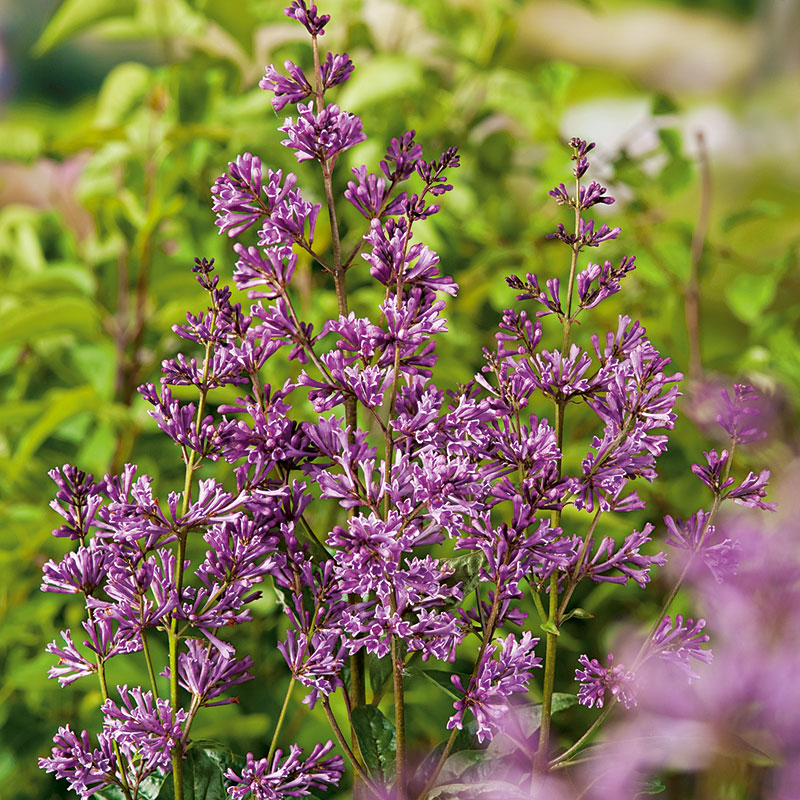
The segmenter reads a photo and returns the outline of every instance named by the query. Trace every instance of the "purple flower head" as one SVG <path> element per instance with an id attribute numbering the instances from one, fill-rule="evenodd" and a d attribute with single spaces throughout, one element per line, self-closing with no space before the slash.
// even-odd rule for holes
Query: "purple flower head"
<path id="1" fill-rule="evenodd" d="M 296 631 L 290 628 L 286 633 L 286 642 L 278 642 L 277 647 L 283 656 L 295 679 L 312 690 L 303 702 L 313 709 L 319 695 L 329 696 L 343 685 L 340 675 L 345 663 L 345 649 L 340 631 L 330 629 L 319 629 L 310 634 L 305 631 Z"/>
<path id="2" fill-rule="evenodd" d="M 298 115 L 296 124 L 290 117 L 279 129 L 287 134 L 287 138 L 281 143 L 295 151 L 298 162 L 314 159 L 324 163 L 334 158 L 340 153 L 366 139 L 360 118 L 353 114 L 343 111 L 336 104 L 328 105 L 315 115 L 312 103 L 298 105 Z"/>
<path id="3" fill-rule="evenodd" d="M 578 294 L 581 308 L 586 309 L 593 308 L 608 297 L 620 291 L 622 280 L 627 273 L 635 269 L 635 257 L 624 257 L 618 267 L 614 267 L 607 259 L 602 266 L 590 262 L 585 269 L 578 273 L 577 278 Z"/>
<path id="4" fill-rule="evenodd" d="M 729 458 L 729 454 L 728 450 L 723 450 L 719 453 L 713 449 L 704 453 L 707 463 L 707 467 L 696 464 L 692 464 L 691 468 L 693 473 L 716 495 L 720 494 L 735 482 L 734 478 L 723 479 L 723 475 Z"/>
<path id="5" fill-rule="evenodd" d="M 106 569 L 111 554 L 94 538 L 87 547 L 79 547 L 77 551 L 67 553 L 60 563 L 50 560 L 43 566 L 43 582 L 41 591 L 90 595 L 103 584 L 106 578 Z"/>
<path id="6" fill-rule="evenodd" d="M 279 800 L 286 797 L 305 797 L 315 790 L 323 791 L 329 787 L 338 785 L 344 771 L 344 760 L 338 755 L 324 758 L 333 748 L 333 743 L 329 741 L 324 745 L 318 743 L 303 762 L 300 758 L 303 749 L 293 744 L 285 760 L 282 749 L 276 751 L 271 763 L 266 758 L 255 760 L 252 753 L 247 754 L 246 764 L 240 775 L 230 768 L 224 776 L 235 784 L 228 788 L 228 794 L 237 800 L 250 796 L 257 800 Z"/>
<path id="7" fill-rule="evenodd" d="M 668 614 L 662 621 L 653 635 L 648 656 L 656 655 L 666 661 L 677 664 L 691 681 L 700 677 L 691 667 L 691 659 L 709 664 L 712 659 L 712 651 L 702 649 L 702 644 L 708 642 L 710 637 L 706 634 L 700 633 L 705 626 L 705 620 L 700 619 L 695 622 L 691 619 L 684 620 L 683 615 L 677 615 L 673 621 Z"/>
<path id="8" fill-rule="evenodd" d="M 262 166 L 259 158 L 247 152 L 228 164 L 228 172 L 219 177 L 211 188 L 212 198 L 212 210 L 218 215 L 216 224 L 220 229 L 220 233 L 227 232 L 229 237 L 234 237 L 246 230 L 265 212 L 260 202 L 262 179 Z"/>
<path id="9" fill-rule="evenodd" d="M 305 0 L 292 0 L 289 6 L 284 9 L 284 14 L 291 19 L 294 19 L 301 23 L 312 36 L 324 35 L 324 28 L 330 19 L 330 14 L 318 14 L 316 5 L 307 6 Z"/>
<path id="10" fill-rule="evenodd" d="M 507 284 L 521 293 L 515 296 L 518 301 L 533 299 L 542 305 L 544 309 L 536 312 L 536 317 L 542 317 L 552 314 L 558 315 L 559 319 L 563 318 L 564 314 L 559 293 L 560 289 L 560 281 L 556 278 L 550 279 L 546 281 L 547 292 L 543 290 L 539 284 L 538 276 L 532 273 L 528 273 L 524 282 L 518 276 L 511 276 L 506 279 Z"/>
<path id="11" fill-rule="evenodd" d="M 607 536 L 601 541 L 593 558 L 582 568 L 582 573 L 596 582 L 609 582 L 623 584 L 632 579 L 643 589 L 650 580 L 650 571 L 653 565 L 663 566 L 666 562 L 666 554 L 662 552 L 652 556 L 641 553 L 640 548 L 651 540 L 651 534 L 654 528 L 650 523 L 646 523 L 641 532 L 634 531 L 626 537 L 623 543 L 617 547 L 613 538 Z M 618 570 L 622 575 L 607 574 L 610 570 Z"/>
<path id="12" fill-rule="evenodd" d="M 598 204 L 604 204 L 609 205 L 614 203 L 615 199 L 610 196 L 606 196 L 607 188 L 596 182 L 592 181 L 589 186 L 580 186 L 577 202 L 575 198 L 569 194 L 563 182 L 547 193 L 554 198 L 559 205 L 567 205 L 574 208 L 582 209 L 586 209 Z"/>
<path id="13" fill-rule="evenodd" d="M 422 158 L 423 152 L 422 146 L 414 142 L 416 131 L 410 130 L 404 134 L 401 139 L 393 138 L 387 150 L 385 159 L 379 163 L 387 179 L 393 183 L 408 179 L 414 172 L 418 161 Z M 394 168 L 389 168 L 390 163 Z"/>
<path id="14" fill-rule="evenodd" d="M 764 502 L 762 498 L 766 497 L 768 490 L 769 470 L 762 470 L 758 476 L 750 472 L 740 485 L 728 492 L 727 497 L 731 498 L 738 504 L 745 506 L 774 512 L 778 508 L 775 503 Z"/>
<path id="15" fill-rule="evenodd" d="M 65 465 L 60 469 L 52 469 L 48 474 L 58 487 L 55 499 L 50 502 L 50 507 L 65 519 L 67 523 L 52 531 L 54 536 L 85 540 L 91 529 L 95 515 L 102 504 L 103 498 L 99 496 L 100 484 L 94 483 L 92 475 L 79 470 L 72 465 Z"/>
<path id="16" fill-rule="evenodd" d="M 602 667 L 597 659 L 590 659 L 585 654 L 580 656 L 579 662 L 585 669 L 576 669 L 575 680 L 581 683 L 578 693 L 578 700 L 581 705 L 603 707 L 605 700 L 605 694 L 608 690 L 613 697 L 624 704 L 628 709 L 637 704 L 636 697 L 633 690 L 634 674 L 621 664 L 613 665 L 613 654 L 608 653 L 608 667 Z"/>
<path id="17" fill-rule="evenodd" d="M 739 543 L 728 538 L 720 540 L 713 525 L 708 526 L 709 513 L 699 510 L 685 521 L 666 515 L 664 519 L 667 529 L 666 543 L 681 550 L 701 553 L 704 562 L 717 582 L 721 583 L 728 577 L 735 574 L 739 559 L 740 547 Z"/>
<path id="18" fill-rule="evenodd" d="M 280 74 L 273 65 L 267 65 L 266 73 L 259 83 L 259 88 L 275 93 L 271 103 L 276 112 L 280 112 L 288 103 L 298 103 L 312 94 L 313 90 L 302 69 L 289 60 L 285 60 L 284 66 L 289 74 L 288 78 Z"/>
<path id="19" fill-rule="evenodd" d="M 398 215 L 404 212 L 406 196 L 404 192 L 389 203 L 390 191 L 384 178 L 368 172 L 366 165 L 351 170 L 357 181 L 349 181 L 344 195 L 366 219 L 380 218 L 386 215 Z"/>
<path id="20" fill-rule="evenodd" d="M 238 698 L 215 699 L 231 687 L 254 678 L 248 671 L 254 664 L 249 657 L 239 660 L 221 652 L 209 644 L 205 645 L 196 639 L 187 639 L 186 644 L 187 651 L 178 654 L 178 665 L 179 685 L 191 693 L 198 704 L 202 706 L 218 706 L 238 702 Z M 169 679 L 168 666 L 161 674 Z"/>
<path id="21" fill-rule="evenodd" d="M 497 660 L 493 657 L 498 650 L 498 645 L 489 645 L 484 652 L 476 673 L 465 689 L 459 675 L 451 675 L 451 682 L 464 696 L 453 704 L 457 712 L 449 718 L 447 729 L 463 728 L 463 719 L 466 711 L 472 711 L 478 725 L 476 735 L 480 742 L 491 739 L 502 726 L 503 718 L 508 714 L 508 697 L 514 693 L 527 691 L 532 669 L 541 666 L 541 659 L 535 656 L 534 649 L 540 640 L 532 638 L 530 632 L 525 632 L 518 642 L 512 633 L 501 641 Z"/>
<path id="22" fill-rule="evenodd" d="M 180 708 L 175 714 L 168 701 L 163 699 L 154 700 L 151 692 L 144 692 L 138 687 L 134 687 L 129 691 L 125 685 L 117 687 L 122 703 L 118 706 L 111 698 L 103 704 L 104 726 L 114 740 L 133 752 L 137 752 L 145 763 L 148 772 L 155 770 L 167 771 L 171 762 L 171 752 L 180 742 L 183 724 L 186 719 L 186 712 Z"/>
<path id="23" fill-rule="evenodd" d="M 757 404 L 760 399 L 752 386 L 740 384 L 734 386 L 733 398 L 731 398 L 727 390 L 722 389 L 723 410 L 717 415 L 717 421 L 730 436 L 732 444 L 742 443 L 740 444 L 750 443 L 765 438 L 767 434 L 754 425 L 751 418 L 760 415 L 761 411 Z"/>
<path id="24" fill-rule="evenodd" d="M 98 668 L 96 662 L 90 661 L 81 653 L 77 649 L 72 639 L 70 631 L 61 631 L 61 636 L 64 641 L 64 646 L 60 647 L 56 640 L 47 645 L 46 650 L 50 654 L 58 656 L 58 664 L 50 668 L 47 676 L 51 679 L 56 678 L 62 687 L 67 685 L 81 677 L 96 673 Z"/>
<path id="25" fill-rule="evenodd" d="M 84 730 L 79 735 L 67 726 L 59 728 L 53 740 L 55 745 L 49 758 L 38 758 L 39 768 L 55 774 L 57 778 L 66 780 L 71 791 L 75 791 L 83 800 L 90 797 L 102 788 L 111 784 L 120 785 L 115 776 L 118 766 L 113 750 L 111 737 L 105 731 L 98 736 L 99 748 L 92 748 L 88 732 Z"/>
<path id="26" fill-rule="evenodd" d="M 284 294 L 296 267 L 297 257 L 295 253 L 285 254 L 281 248 L 268 248 L 262 252 L 252 246 L 246 247 L 240 243 L 235 243 L 234 250 L 239 257 L 236 262 L 233 278 L 238 288 L 242 290 L 265 286 L 266 290 L 249 291 L 248 296 L 254 299 L 275 299 Z"/>

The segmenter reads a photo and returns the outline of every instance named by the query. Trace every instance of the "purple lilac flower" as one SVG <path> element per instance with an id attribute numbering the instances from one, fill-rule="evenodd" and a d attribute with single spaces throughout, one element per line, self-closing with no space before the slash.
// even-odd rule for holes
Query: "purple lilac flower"
<path id="1" fill-rule="evenodd" d="M 71 631 L 67 630 L 60 633 L 65 645 L 61 648 L 55 640 L 45 647 L 48 653 L 58 656 L 58 664 L 50 668 L 48 672 L 48 679 L 58 678 L 59 684 L 63 687 L 82 677 L 96 673 L 98 669 L 96 662 L 87 660 L 77 649 L 72 639 Z"/>
<path id="2" fill-rule="evenodd" d="M 327 696 L 334 692 L 343 685 L 340 675 L 345 663 L 345 649 L 341 632 L 333 629 L 319 629 L 310 634 L 289 628 L 286 633 L 286 642 L 278 642 L 277 647 L 283 656 L 293 675 L 301 684 L 312 690 L 303 702 L 313 708 L 320 694 Z"/>
<path id="3" fill-rule="evenodd" d="M 387 179 L 392 182 L 403 181 L 409 178 L 414 172 L 418 161 L 422 158 L 423 150 L 421 145 L 415 143 L 414 138 L 417 131 L 411 130 L 405 133 L 402 138 L 392 138 L 391 142 L 387 149 L 385 160 L 380 162 L 380 166 Z"/>
<path id="4" fill-rule="evenodd" d="M 735 384 L 732 399 L 725 388 L 721 393 L 723 401 L 723 409 L 717 417 L 717 421 L 729 435 L 733 444 L 740 443 L 750 443 L 762 439 L 766 436 L 766 432 L 759 429 L 749 418 L 760 415 L 760 409 L 756 404 L 760 398 L 751 385 Z"/>
<path id="5" fill-rule="evenodd" d="M 775 512 L 777 507 L 775 503 L 764 502 L 762 498 L 766 496 L 770 474 L 769 470 L 762 470 L 758 476 L 750 472 L 740 485 L 728 492 L 727 497 L 732 499 L 738 504 L 745 506 Z"/>
<path id="6" fill-rule="evenodd" d="M 237 157 L 236 161 L 228 163 L 228 171 L 217 179 L 211 189 L 213 198 L 212 209 L 217 216 L 217 226 L 231 237 L 237 236 L 255 223 L 265 212 L 260 202 L 262 179 L 262 168 L 260 159 L 248 152 Z"/>
<path id="7" fill-rule="evenodd" d="M 236 697 L 215 700 L 232 686 L 251 680 L 253 676 L 249 671 L 253 666 L 253 660 L 248 656 L 240 660 L 221 652 L 210 645 L 205 645 L 195 639 L 188 639 L 185 644 L 187 652 L 181 652 L 178 656 L 178 675 L 179 685 L 191 693 L 194 701 L 197 705 L 210 707 L 239 702 Z M 161 674 L 166 678 L 170 677 L 168 666 Z"/>
<path id="8" fill-rule="evenodd" d="M 668 515 L 663 518 L 667 528 L 666 542 L 674 547 L 691 552 L 700 552 L 704 562 L 718 583 L 735 573 L 738 565 L 740 546 L 737 542 L 729 538 L 720 540 L 713 525 L 707 525 L 710 513 L 700 510 L 684 521 Z"/>
<path id="9" fill-rule="evenodd" d="M 333 104 L 325 107 L 317 114 L 313 113 L 314 103 L 298 104 L 298 115 L 296 123 L 290 117 L 279 129 L 288 135 L 282 144 L 294 150 L 298 162 L 314 159 L 324 163 L 336 158 L 338 154 L 365 140 L 366 136 L 359 117 L 341 110 L 338 105 Z"/>
<path id="10" fill-rule="evenodd" d="M 666 554 L 661 552 L 651 556 L 640 552 L 640 548 L 651 540 L 651 534 L 655 527 L 648 522 L 640 532 L 634 531 L 626 537 L 622 544 L 618 546 L 612 537 L 605 537 L 600 543 L 592 559 L 583 568 L 581 573 L 596 582 L 608 582 L 626 584 L 629 579 L 634 581 L 643 589 L 650 580 L 650 571 L 653 565 L 663 566 L 666 562 Z M 618 570 L 622 575 L 606 574 L 611 570 Z"/>
<path id="11" fill-rule="evenodd" d="M 324 35 L 324 28 L 330 19 L 330 14 L 319 15 L 315 4 L 308 6 L 304 0 L 291 0 L 291 4 L 284 9 L 284 14 L 291 19 L 294 19 L 301 23 L 312 36 Z"/>
<path id="12" fill-rule="evenodd" d="M 168 701 L 164 699 L 153 700 L 152 692 L 142 692 L 141 688 L 135 686 L 129 691 L 127 686 L 117 686 L 122 703 L 118 705 L 109 698 L 102 706 L 106 728 L 115 741 L 139 754 L 145 763 L 147 772 L 155 770 L 167 771 L 171 762 L 171 752 L 180 742 L 183 724 L 186 720 L 186 712 L 181 708 L 174 713 Z"/>
<path id="13" fill-rule="evenodd" d="M 405 192 L 388 202 L 391 187 L 387 187 L 385 179 L 372 173 L 368 173 L 366 165 L 357 168 L 352 168 L 352 172 L 356 180 L 348 182 L 344 196 L 365 218 L 370 219 L 402 214 L 406 197 Z"/>
<path id="14" fill-rule="evenodd" d="M 527 273 L 524 283 L 518 276 L 511 276 L 506 279 L 507 284 L 521 293 L 515 296 L 518 301 L 533 299 L 542 305 L 545 309 L 536 312 L 536 317 L 542 317 L 552 314 L 558 315 L 559 319 L 563 319 L 564 315 L 560 297 L 560 282 L 558 278 L 553 278 L 546 281 L 547 292 L 540 287 L 538 276 L 532 273 Z"/>
<path id="15" fill-rule="evenodd" d="M 691 667 L 691 658 L 707 664 L 712 661 L 712 651 L 702 649 L 702 644 L 708 642 L 710 638 L 707 634 L 701 634 L 702 629 L 706 626 L 705 620 L 700 619 L 695 622 L 691 619 L 684 620 L 683 615 L 677 615 L 673 620 L 668 614 L 660 623 L 652 638 L 649 656 L 655 655 L 664 660 L 678 665 L 691 681 L 700 677 Z"/>
<path id="16" fill-rule="evenodd" d="M 77 551 L 67 553 L 60 563 L 50 559 L 43 567 L 44 578 L 41 591 L 90 595 L 104 583 L 110 554 L 96 539 L 89 542 L 88 547 L 79 547 Z"/>
<path id="17" fill-rule="evenodd" d="M 578 694 L 579 703 L 591 707 L 603 707 L 605 700 L 605 694 L 608 690 L 612 696 L 629 708 L 637 704 L 636 696 L 633 690 L 634 675 L 621 664 L 613 665 L 613 654 L 608 653 L 608 667 L 603 667 L 597 659 L 590 659 L 585 655 L 580 655 L 579 662 L 585 669 L 576 669 L 575 680 L 581 682 Z"/>
<path id="18" fill-rule="evenodd" d="M 579 272 L 576 278 L 579 301 L 582 309 L 589 309 L 593 308 L 610 296 L 620 291 L 621 287 L 621 282 L 627 273 L 635 269 L 635 257 L 624 257 L 618 267 L 614 267 L 607 259 L 602 266 L 590 262 L 585 269 Z"/>
<path id="19" fill-rule="evenodd" d="M 508 697 L 514 693 L 527 691 L 532 669 L 541 666 L 541 659 L 535 656 L 533 650 L 540 640 L 532 638 L 530 632 L 525 632 L 518 642 L 513 633 L 501 640 L 499 647 L 493 644 L 486 647 L 475 675 L 465 689 L 459 675 L 451 675 L 451 682 L 464 696 L 453 704 L 457 712 L 449 718 L 447 729 L 462 728 L 465 713 L 471 710 L 478 724 L 476 735 L 480 742 L 493 738 L 508 711 Z M 498 658 L 494 658 L 499 649 Z"/>
<path id="20" fill-rule="evenodd" d="M 728 450 L 723 450 L 719 453 L 713 449 L 704 453 L 707 464 L 707 466 L 692 464 L 691 468 L 693 473 L 716 495 L 720 494 L 735 482 L 734 478 L 723 479 L 723 475 L 729 458 L 729 454 Z"/>
<path id="21" fill-rule="evenodd" d="M 239 800 L 252 794 L 255 800 L 279 800 L 284 797 L 305 797 L 315 790 L 324 790 L 329 787 L 338 785 L 344 771 L 343 759 L 337 755 L 324 758 L 333 748 L 333 743 L 329 740 L 325 745 L 317 744 L 303 762 L 300 758 L 303 749 L 296 745 L 292 745 L 286 759 L 281 749 L 276 751 L 271 763 L 266 758 L 255 760 L 252 753 L 248 753 L 245 766 L 240 775 L 230 768 L 224 776 L 235 784 L 228 788 L 228 794 Z"/>
<path id="22" fill-rule="evenodd" d="M 313 93 L 312 87 L 302 70 L 290 60 L 286 60 L 283 65 L 289 74 L 288 78 L 280 74 L 273 65 L 267 65 L 266 73 L 259 83 L 259 88 L 275 93 L 271 103 L 276 112 L 280 112 L 288 103 L 296 104 Z"/>
<path id="23" fill-rule="evenodd" d="M 58 487 L 55 499 L 50 502 L 50 507 L 65 519 L 66 523 L 53 531 L 53 536 L 85 540 L 91 529 L 95 515 L 102 503 L 102 499 L 99 495 L 101 485 L 94 483 L 92 475 L 81 471 L 70 465 L 65 465 L 60 469 L 53 469 L 48 474 Z"/>
<path id="24" fill-rule="evenodd" d="M 78 735 L 68 725 L 60 728 L 53 740 L 55 745 L 52 749 L 50 758 L 38 758 L 39 767 L 50 773 L 55 773 L 56 777 L 67 781 L 69 788 L 85 800 L 107 785 L 120 783 L 113 777 L 118 767 L 113 750 L 111 737 L 106 731 L 98 735 L 99 748 L 92 748 L 88 732 L 84 730 Z"/>

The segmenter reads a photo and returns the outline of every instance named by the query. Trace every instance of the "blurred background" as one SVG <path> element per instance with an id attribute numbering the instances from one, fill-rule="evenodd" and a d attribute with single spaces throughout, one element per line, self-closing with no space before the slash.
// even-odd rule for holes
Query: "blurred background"
<path id="1" fill-rule="evenodd" d="M 682 417 L 660 469 L 668 480 L 649 494 L 651 519 L 666 510 L 685 517 L 706 500 L 687 468 L 713 441 L 714 387 L 745 379 L 767 397 L 773 436 L 744 458 L 778 472 L 796 451 L 800 377 L 798 249 L 800 242 L 800 4 L 794 0 L 404 0 L 325 0 L 319 10 L 333 14 L 322 46 L 350 54 L 357 71 L 334 99 L 362 117 L 369 140 L 341 159 L 336 183 L 341 194 L 354 165 L 375 169 L 390 138 L 416 128 L 428 160 L 458 144 L 464 165 L 449 177 L 456 187 L 423 233 L 462 288 L 448 311 L 452 334 L 441 347 L 440 383 L 451 386 L 479 370 L 481 346 L 490 345 L 500 312 L 514 300 L 503 279 L 511 273 L 561 274 L 565 266 L 561 247 L 543 238 L 563 216 L 546 192 L 569 173 L 566 139 L 577 136 L 598 142 L 592 176 L 608 182 L 618 202 L 600 210 L 623 234 L 600 257 L 636 254 L 638 269 L 593 318 L 598 328 L 614 328 L 619 312 L 640 319 L 656 344 L 687 377 Z M 278 0 L 0 0 L 0 641 L 0 797 L 42 799 L 66 796 L 65 787 L 36 769 L 59 723 L 97 725 L 98 692 L 79 683 L 63 690 L 45 676 L 53 659 L 42 650 L 63 628 L 79 624 L 81 605 L 39 590 L 41 564 L 63 554 L 66 542 L 52 539 L 50 468 L 69 462 L 100 476 L 134 460 L 168 492 L 183 470 L 175 451 L 150 421 L 135 386 L 158 378 L 160 361 L 178 348 L 170 327 L 202 302 L 189 271 L 195 256 L 215 257 L 224 277 L 232 267 L 230 241 L 216 234 L 208 189 L 229 161 L 245 150 L 259 154 L 267 167 L 296 171 L 307 197 L 322 198 L 317 178 L 280 145 L 282 122 L 257 84 L 267 63 L 309 63 L 305 30 L 285 18 Z M 224 739 L 240 752 L 263 749 L 283 696 L 272 675 L 286 672 L 273 648 L 281 613 L 268 595 L 244 638 L 263 655 L 256 681 L 241 689 L 242 706 L 213 710 L 197 735 Z M 323 277 L 304 265 L 296 281 L 301 301 L 309 318 L 322 321 L 336 308 Z M 606 590 L 582 599 L 588 609 L 609 606 L 645 620 L 657 603 L 631 591 L 610 599 Z M 374 299 L 365 269 L 348 276 L 355 308 L 365 313 Z M 452 699 L 419 710 L 419 727 L 442 723 Z M 312 721 L 304 737 L 329 737 L 322 722 Z M 343 222 L 350 239 L 360 234 L 355 212 Z M 568 687 L 574 664 L 564 658 L 560 685 Z M 668 789 L 676 797 L 690 796 L 677 782 Z M 139 680 L 121 667 L 117 682 Z"/>

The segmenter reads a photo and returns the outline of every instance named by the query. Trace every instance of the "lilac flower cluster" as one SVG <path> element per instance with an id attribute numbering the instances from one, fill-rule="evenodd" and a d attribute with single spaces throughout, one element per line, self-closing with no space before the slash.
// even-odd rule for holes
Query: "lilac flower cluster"
<path id="1" fill-rule="evenodd" d="M 455 147 L 428 161 L 412 130 L 391 140 L 378 172 L 357 166 L 343 196 L 367 221 L 367 229 L 345 257 L 336 220 L 332 177 L 339 155 L 366 139 L 360 118 L 326 101 L 326 92 L 347 81 L 354 67 L 346 54 L 320 57 L 318 40 L 330 18 L 300 0 L 284 10 L 312 36 L 314 75 L 286 61 L 287 78 L 270 65 L 259 86 L 272 93 L 276 112 L 294 103 L 298 112 L 279 128 L 298 161 L 316 161 L 322 174 L 331 227 L 332 255 L 315 251 L 314 234 L 321 206 L 304 200 L 294 174 L 264 169 L 258 156 L 246 153 L 232 161 L 210 190 L 219 232 L 236 239 L 255 227 L 257 246 L 236 241 L 233 281 L 253 302 L 244 311 L 208 260 L 197 259 L 193 272 L 208 296 L 208 308 L 172 329 L 195 353 L 164 360 L 160 384 L 139 387 L 159 428 L 175 442 L 185 467 L 185 487 L 160 501 L 150 478 L 132 465 L 98 482 L 70 465 L 51 473 L 59 489 L 53 507 L 66 520 L 53 534 L 77 542 L 75 551 L 45 565 L 42 590 L 82 595 L 87 615 L 82 651 L 68 630 L 47 648 L 60 662 L 49 673 L 63 685 L 96 674 L 103 693 L 103 728 L 93 749 L 88 734 L 60 729 L 51 756 L 40 761 L 85 798 L 110 785 L 135 800 L 145 778 L 173 771 L 175 798 L 182 796 L 180 771 L 190 749 L 192 724 L 201 709 L 233 702 L 227 691 L 252 677 L 250 656 L 238 657 L 225 632 L 249 620 L 262 583 L 271 581 L 286 611 L 279 649 L 291 675 L 284 712 L 296 683 L 305 688 L 308 708 L 321 704 L 359 779 L 377 793 L 389 790 L 348 745 L 329 700 L 340 691 L 350 721 L 367 706 L 362 670 L 365 654 L 392 665 L 397 760 L 394 796 L 406 792 L 403 682 L 411 658 L 452 664 L 466 641 L 479 652 L 469 679 L 452 676 L 457 699 L 446 727 L 453 732 L 433 776 L 434 782 L 458 732 L 472 715 L 480 743 L 495 737 L 513 696 L 528 692 L 536 668 L 545 667 L 540 757 L 546 756 L 556 636 L 573 613 L 568 604 L 580 580 L 647 586 L 652 568 L 665 564 L 665 553 L 650 554 L 651 523 L 620 538 L 596 534 L 608 513 L 642 509 L 634 481 L 653 481 L 673 423 L 678 381 L 639 323 L 621 315 L 615 328 L 578 344 L 570 336 L 578 317 L 618 292 L 635 259 L 577 267 L 580 254 L 621 232 L 582 217 L 585 210 L 614 202 L 600 184 L 581 185 L 593 144 L 572 139 L 576 193 L 559 184 L 550 195 L 576 210 L 576 231 L 552 234 L 570 249 L 569 280 L 510 277 L 508 284 L 541 307 L 533 321 L 524 310 L 507 309 L 481 373 L 455 391 L 443 393 L 433 381 L 447 304 L 459 287 L 441 271 L 437 254 L 416 239 L 419 222 L 438 213 L 460 158 Z M 331 743 L 317 745 L 303 761 L 299 746 L 278 750 L 282 712 L 266 759 L 248 753 L 244 767 L 224 770 L 232 798 L 300 797 L 339 783 L 345 767 Z M 316 330 L 298 314 L 292 282 L 300 248 L 334 278 L 339 313 Z M 674 662 L 691 678 L 690 659 L 708 661 L 702 622 L 664 616 L 652 634 L 646 655 Z M 579 702 L 602 707 L 606 690 L 627 706 L 634 704 L 633 670 L 581 656 Z M 732 489 L 727 451 L 712 452 L 698 476 L 722 499 L 764 509 L 767 474 L 751 475 Z M 699 552 L 720 573 L 731 547 L 709 544 L 710 520 L 700 512 L 686 524 L 668 518 L 672 544 Z M 374 317 L 358 316 L 347 307 L 346 272 L 363 260 L 383 297 Z M 151 689 L 117 687 L 117 700 L 107 692 L 106 663 L 114 657 L 142 651 L 148 667 Z M 582 403 L 597 423 L 585 457 L 569 463 L 564 457 L 565 408 Z M 722 423 L 735 443 L 753 440 L 748 393 L 738 388 Z M 530 590 L 548 642 L 544 661 L 531 630 L 500 635 L 503 627 L 527 624 L 519 601 Z M 151 634 L 167 638 L 170 661 L 159 674 L 169 682 L 169 698 L 160 695 L 148 641 Z M 303 366 L 279 387 L 264 383 L 261 370 L 272 367 L 280 351 Z M 197 470 L 216 460 L 233 471 L 229 490 L 213 478 L 194 480 Z M 532 415 L 531 404 L 541 397 L 554 405 L 554 422 Z M 567 506 L 590 523 L 582 534 L 561 520 Z M 543 324 L 560 323 L 560 347 L 546 349 Z M 316 507 L 327 502 L 336 520 L 322 531 Z M 183 402 L 174 386 L 193 386 L 197 402 Z M 238 397 L 214 404 L 220 388 Z M 384 688 L 373 685 L 372 715 Z M 317 416 L 309 421 L 301 411 L 310 404 Z"/>

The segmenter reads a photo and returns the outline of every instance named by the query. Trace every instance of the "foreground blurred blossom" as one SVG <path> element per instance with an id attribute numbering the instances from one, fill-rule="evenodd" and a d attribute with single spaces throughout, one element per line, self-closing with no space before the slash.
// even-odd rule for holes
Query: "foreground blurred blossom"
<path id="1" fill-rule="evenodd" d="M 714 661 L 697 667 L 700 679 L 686 685 L 689 655 L 706 662 L 710 654 L 699 646 L 708 637 L 700 633 L 701 623 L 676 617 L 674 625 L 665 620 L 654 638 L 667 657 L 647 659 L 636 675 L 637 709 L 624 715 L 624 721 L 609 730 L 609 739 L 593 751 L 594 756 L 581 772 L 588 788 L 585 798 L 634 797 L 646 782 L 666 770 L 704 773 L 707 781 L 722 793 L 725 783 L 733 781 L 735 772 L 749 771 L 752 791 L 771 800 L 789 800 L 800 796 L 800 683 L 797 679 L 797 650 L 800 636 L 800 503 L 793 490 L 800 478 L 800 464 L 796 464 L 786 480 L 780 510 L 768 525 L 762 515 L 742 516 L 717 524 L 741 552 L 736 574 L 699 570 L 689 575 L 707 616 L 714 645 Z"/>

